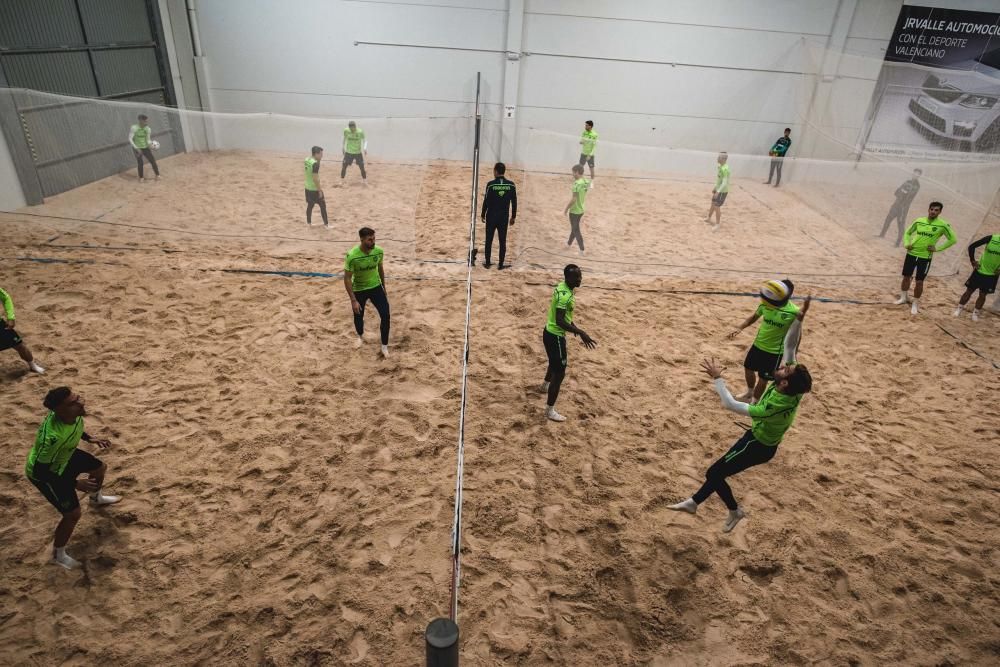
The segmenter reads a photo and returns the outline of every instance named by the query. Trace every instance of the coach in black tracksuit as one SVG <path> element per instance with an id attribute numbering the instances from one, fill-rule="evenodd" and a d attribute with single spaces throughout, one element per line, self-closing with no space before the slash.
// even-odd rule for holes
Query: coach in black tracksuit
<path id="1" fill-rule="evenodd" d="M 482 219 L 486 225 L 485 256 L 484 267 L 489 268 L 491 264 L 491 251 L 494 234 L 499 232 L 499 256 L 498 271 L 506 268 L 504 261 L 506 253 L 506 240 L 508 224 L 514 226 L 517 210 L 517 202 L 516 189 L 513 182 L 504 178 L 505 170 L 505 164 L 498 162 L 493 169 L 495 178 L 486 185 L 481 214 Z"/>

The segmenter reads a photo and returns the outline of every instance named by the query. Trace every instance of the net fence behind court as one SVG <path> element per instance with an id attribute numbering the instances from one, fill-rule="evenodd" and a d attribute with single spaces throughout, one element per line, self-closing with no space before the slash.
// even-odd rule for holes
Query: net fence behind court
<path id="1" fill-rule="evenodd" d="M 932 275 L 949 275 L 966 270 L 965 246 L 991 224 L 989 212 L 1000 187 L 1000 170 L 995 163 L 934 160 L 894 161 L 873 158 L 825 160 L 790 157 L 781 160 L 781 185 L 777 188 L 763 184 L 772 176 L 772 157 L 731 152 L 727 153 L 732 179 L 718 229 L 706 222 L 717 174 L 717 152 L 630 145 L 608 141 L 598 142 L 594 188 L 587 192 L 581 226 L 586 248 L 580 253 L 578 242 L 569 243 L 570 225 L 564 211 L 572 196 L 571 166 L 579 160 L 579 136 L 518 127 L 515 145 L 506 147 L 506 155 L 526 156 L 524 161 L 516 160 L 508 175 L 517 183 L 520 204 L 516 229 L 508 251 L 519 265 L 556 269 L 571 261 L 592 271 L 625 277 L 756 278 L 777 273 L 817 280 L 897 277 L 903 251 L 895 246 L 900 230 L 925 213 L 931 200 L 944 202 L 943 216 L 954 230 L 959 243 L 932 263 Z M 897 190 L 914 177 L 913 169 L 920 168 L 919 189 L 908 207 L 897 203 Z M 491 166 L 484 161 L 481 179 L 486 179 Z"/>
<path id="2" fill-rule="evenodd" d="M 378 241 L 392 257 L 442 259 L 463 256 L 461 232 L 450 247 L 437 245 L 435 227 L 447 223 L 447 215 L 436 206 L 452 187 L 456 201 L 467 202 L 471 117 L 405 118 L 311 118 L 268 113 L 242 114 L 192 112 L 144 104 L 68 97 L 21 89 L 2 89 L 7 107 L 16 109 L 16 135 L 31 156 L 30 178 L 44 197 L 44 203 L 23 209 L 22 221 L 34 219 L 61 233 L 61 244 L 122 245 L 130 243 L 167 247 L 207 249 L 233 256 L 248 252 L 318 258 L 302 267 L 311 271 L 335 268 L 337 260 L 356 241 L 358 227 L 375 227 Z M 140 113 L 148 116 L 153 140 L 160 144 L 153 153 L 163 176 L 159 182 L 139 184 L 136 158 L 127 138 Z M 305 160 L 314 144 L 325 148 L 319 177 L 332 228 L 324 231 L 319 206 L 313 208 L 313 228 L 305 226 Z M 343 134 L 349 120 L 355 120 L 367 139 L 367 186 L 362 183 L 359 165 L 351 164 L 341 180 Z M 150 179 L 154 173 L 147 161 L 143 174 Z M 452 217 L 467 220 L 461 210 Z"/>

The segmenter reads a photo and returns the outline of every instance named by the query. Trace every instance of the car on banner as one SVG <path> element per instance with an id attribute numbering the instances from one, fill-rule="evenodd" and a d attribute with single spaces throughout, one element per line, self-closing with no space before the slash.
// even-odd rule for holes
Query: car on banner
<path id="1" fill-rule="evenodd" d="M 956 69 L 938 70 L 929 74 L 923 82 L 921 93 L 909 100 L 910 122 L 916 125 L 924 134 L 947 141 L 961 150 L 980 152 L 1000 152 L 1000 49 L 994 49 L 974 59 L 956 65 Z"/>

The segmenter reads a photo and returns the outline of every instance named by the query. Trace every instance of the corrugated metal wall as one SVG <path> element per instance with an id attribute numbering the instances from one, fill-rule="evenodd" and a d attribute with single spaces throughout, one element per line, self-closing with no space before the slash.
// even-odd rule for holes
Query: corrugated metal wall
<path id="1" fill-rule="evenodd" d="M 80 97 L 170 106 L 174 104 L 169 68 L 155 0 L 0 0 L 0 85 Z M 179 126 L 171 115 L 155 112 L 154 108 L 121 111 L 111 105 L 79 100 L 56 104 L 35 94 L 13 95 L 14 111 L 1 118 L 8 141 L 19 140 L 26 145 L 31 164 L 16 164 L 23 183 L 36 178 L 43 196 L 49 196 L 134 167 L 134 157 L 127 141 L 128 130 L 139 111 L 149 115 L 156 139 L 162 144 L 158 155 L 166 156 L 183 149 Z M 18 125 L 19 135 L 8 125 Z M 24 187 L 26 193 L 39 188 Z"/>

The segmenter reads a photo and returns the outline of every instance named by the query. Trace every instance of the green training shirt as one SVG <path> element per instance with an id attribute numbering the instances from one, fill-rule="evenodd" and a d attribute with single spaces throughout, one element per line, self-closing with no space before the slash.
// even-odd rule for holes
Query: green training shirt
<path id="1" fill-rule="evenodd" d="M 349 128 L 345 128 L 343 134 L 345 141 L 345 145 L 344 152 L 348 154 L 361 154 L 365 138 L 365 134 L 363 130 L 357 129 L 352 133 Z"/>
<path id="2" fill-rule="evenodd" d="M 58 419 L 54 412 L 49 412 L 39 428 L 34 444 L 28 456 L 25 468 L 25 473 L 29 478 L 34 479 L 34 467 L 37 462 L 49 464 L 50 469 L 54 474 L 61 475 L 65 469 L 83 434 L 83 417 L 78 417 L 73 424 L 67 424 Z"/>
<path id="3" fill-rule="evenodd" d="M 352 289 L 355 293 L 375 288 L 382 284 L 378 269 L 383 264 L 383 249 L 377 245 L 367 254 L 362 251 L 359 245 L 351 249 L 345 259 L 344 270 L 352 272 Z"/>
<path id="4" fill-rule="evenodd" d="M 956 243 L 957 239 L 949 223 L 940 217 L 930 220 L 924 216 L 915 220 L 905 232 L 903 243 L 904 247 L 914 246 L 906 251 L 907 253 L 916 257 L 926 259 L 931 257 L 931 252 L 927 249 L 934 245 L 941 236 L 947 236 L 947 242 L 940 247 L 935 249 L 935 252 L 941 252 Z"/>
<path id="5" fill-rule="evenodd" d="M 139 149 L 148 148 L 151 130 L 149 125 L 142 127 L 137 124 L 132 126 L 131 125 L 132 140 L 135 147 Z"/>
<path id="6" fill-rule="evenodd" d="M 583 178 L 576 179 L 572 187 L 573 198 L 573 202 L 569 210 L 570 213 L 577 214 L 584 214 L 584 203 L 589 187 L 589 182 Z"/>
<path id="7" fill-rule="evenodd" d="M 595 151 L 596 145 L 598 138 L 598 132 L 584 130 L 581 136 L 582 138 L 582 144 L 581 151 L 584 156 L 593 156 Z"/>
<path id="8" fill-rule="evenodd" d="M 718 193 L 728 193 L 730 188 L 730 168 L 728 164 L 723 164 L 718 166 L 717 173 L 717 178 L 715 186 L 715 191 Z"/>
<path id="9" fill-rule="evenodd" d="M 989 276 L 997 275 L 1000 271 L 1000 234 L 994 234 L 985 248 L 981 257 L 977 271 L 981 274 Z M 13 312 L 12 307 L 7 318 L 13 318 Z M 0 289 L 0 299 L 4 294 Z"/>
<path id="10" fill-rule="evenodd" d="M 13 301 L 9 294 L 0 287 L 0 303 L 1 301 L 6 315 L 6 319 L 11 320 L 15 319 L 15 314 Z"/>
<path id="11" fill-rule="evenodd" d="M 305 160 L 305 190 L 316 191 L 318 190 L 314 178 L 314 174 L 319 172 L 319 161 L 311 156 Z"/>
<path id="12" fill-rule="evenodd" d="M 756 314 L 763 319 L 753 344 L 761 350 L 774 354 L 781 354 L 783 350 L 784 339 L 788 329 L 795 320 L 800 309 L 790 301 L 780 308 L 762 303 L 757 307 Z"/>
<path id="13" fill-rule="evenodd" d="M 752 433 L 757 440 L 765 445 L 776 446 L 782 441 L 783 437 L 794 421 L 802 395 L 793 396 L 781 393 L 777 389 L 775 384 L 771 383 L 759 401 L 755 404 L 749 406 L 748 411 L 752 421 Z"/>
<path id="14" fill-rule="evenodd" d="M 546 331 L 560 337 L 565 337 L 565 330 L 558 325 L 556 317 L 556 310 L 565 310 L 565 323 L 572 324 L 574 305 L 575 307 L 575 295 L 572 289 L 570 289 L 564 280 L 555 287 L 548 312 L 548 318 L 546 326 Z"/>

